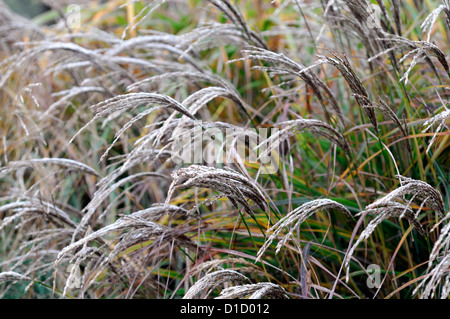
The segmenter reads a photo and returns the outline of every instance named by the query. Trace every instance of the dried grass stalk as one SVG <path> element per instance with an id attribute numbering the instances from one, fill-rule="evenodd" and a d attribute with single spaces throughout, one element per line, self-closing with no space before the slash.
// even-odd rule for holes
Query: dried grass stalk
<path id="1" fill-rule="evenodd" d="M 347 58 L 343 52 L 340 57 L 336 52 L 330 50 L 332 57 L 317 55 L 320 59 L 334 66 L 339 70 L 351 89 L 359 105 L 364 111 L 368 117 L 374 128 L 377 133 L 378 131 L 377 121 L 375 113 L 373 109 L 373 104 L 362 82 L 356 74 Z"/>
<path id="2" fill-rule="evenodd" d="M 26 281 L 30 281 L 31 279 L 30 277 L 23 275 L 13 271 L 9 271 L 7 272 L 1 272 L 0 275 L 0 283 L 8 281 L 21 281 L 25 280 Z"/>
<path id="3" fill-rule="evenodd" d="M 439 17 L 440 13 L 443 12 L 446 14 L 446 18 L 447 24 L 450 30 L 450 4 L 448 0 L 444 0 L 444 4 L 440 5 L 429 14 L 423 21 L 420 27 L 424 33 L 427 32 L 427 37 L 426 41 L 430 41 L 431 35 L 432 30 L 435 23 Z"/>
<path id="4" fill-rule="evenodd" d="M 398 62 L 401 63 L 411 56 L 414 56 L 408 68 L 403 75 L 399 81 L 407 84 L 409 80 L 409 75 L 413 68 L 423 59 L 424 59 L 436 75 L 439 79 L 440 78 L 435 65 L 431 59 L 431 55 L 432 56 L 436 57 L 440 63 L 444 68 L 448 76 L 450 77 L 450 68 L 448 63 L 446 57 L 445 53 L 435 44 L 427 41 L 414 41 L 401 37 L 393 35 L 386 35 L 386 37 L 379 40 L 388 40 L 395 43 L 397 50 L 403 47 L 411 49 L 408 53 L 403 56 Z M 385 53 L 392 52 L 392 50 L 386 50 L 379 53 L 377 56 Z"/>
<path id="5" fill-rule="evenodd" d="M 173 181 L 169 189 L 166 203 L 169 203 L 174 194 L 175 190 L 184 188 L 197 187 L 212 189 L 220 192 L 228 198 L 238 210 L 238 203 L 243 205 L 245 211 L 252 216 L 254 216 L 252 209 L 246 198 L 252 199 L 261 210 L 268 211 L 267 203 L 260 189 L 253 181 L 241 174 L 229 168 L 219 169 L 211 167 L 196 165 L 180 169 L 172 173 Z"/>
<path id="6" fill-rule="evenodd" d="M 383 29 L 383 21 L 379 20 L 378 9 L 375 4 L 365 0 L 342 0 L 350 10 L 351 15 L 346 14 L 341 11 L 346 11 L 345 9 L 337 11 L 330 10 L 331 14 L 327 15 L 330 21 L 338 28 L 343 28 L 350 33 L 356 33 L 359 37 L 370 55 L 376 55 L 380 53 L 380 51 L 386 51 L 388 54 L 396 69 L 398 69 L 398 63 L 395 55 L 392 49 L 392 41 L 383 38 L 387 34 Z M 382 1 L 377 1 L 382 15 L 386 9 Z M 397 27 L 397 33 L 401 33 L 401 27 L 398 23 L 397 16 L 394 16 Z M 394 14 L 396 11 L 395 6 L 397 2 L 393 2 Z M 337 0 L 335 4 L 340 4 Z"/>
<path id="7" fill-rule="evenodd" d="M 396 114 L 389 106 L 380 96 L 378 99 L 379 103 L 375 107 L 379 109 L 386 117 L 390 118 L 401 132 L 404 137 L 407 138 L 408 136 L 408 129 L 406 123 L 402 123 L 402 121 L 398 118 Z M 412 151 L 410 145 L 406 139 L 406 145 L 408 150 L 411 155 Z"/>
<path id="8" fill-rule="evenodd" d="M 206 105 L 210 101 L 218 97 L 224 97 L 228 98 L 234 102 L 239 108 L 245 112 L 246 108 L 245 104 L 235 91 L 227 88 L 217 87 L 210 87 L 204 88 L 192 94 L 182 102 L 182 105 L 189 110 L 190 114 L 195 115 L 202 106 Z"/>
<path id="9" fill-rule="evenodd" d="M 302 131 L 307 130 L 322 136 L 341 147 L 345 153 L 350 153 L 350 148 L 343 134 L 338 131 L 328 124 L 316 119 L 297 119 L 276 124 L 282 128 L 281 129 L 257 146 L 257 148 L 265 147 L 264 151 L 258 156 L 262 157 L 267 156 L 274 149 L 280 145 L 280 143 Z"/>
<path id="10" fill-rule="evenodd" d="M 72 221 L 69 215 L 61 209 L 55 205 L 51 203 L 44 201 L 30 198 L 29 200 L 25 201 L 20 201 L 7 204 L 0 206 L 0 213 L 8 211 L 13 211 L 20 214 L 18 217 L 22 217 L 27 214 L 34 214 L 40 217 L 50 218 L 54 221 L 63 225 L 67 225 L 71 227 L 76 227 L 76 223 Z M 4 227 L 4 222 L 7 223 L 11 222 L 11 220 L 5 220 L 0 225 L 0 229 Z"/>
<path id="11" fill-rule="evenodd" d="M 251 29 L 245 21 L 242 15 L 239 11 L 238 7 L 233 6 L 228 0 L 207 0 L 212 4 L 218 8 L 227 18 L 235 24 L 238 29 L 243 33 L 249 44 L 255 45 L 261 48 L 267 49 L 268 48 L 267 44 L 264 39 Z"/>
<path id="12" fill-rule="evenodd" d="M 268 299 L 288 299 L 285 289 L 279 285 L 267 282 L 262 282 L 262 283 L 243 285 L 235 286 L 224 289 L 221 293 L 216 299 L 234 299 L 238 298 L 259 299 L 267 298 Z"/>
<path id="13" fill-rule="evenodd" d="M 345 258 L 343 262 L 344 267 L 347 271 L 346 279 L 347 283 L 349 279 L 349 264 L 352 257 L 356 249 L 362 241 L 366 240 L 375 230 L 377 226 L 381 224 L 385 220 L 389 218 L 394 217 L 401 218 L 402 216 L 406 216 L 410 222 L 414 224 L 419 232 L 423 235 L 426 235 L 421 225 L 414 216 L 414 213 L 410 207 L 397 203 L 391 202 L 387 202 L 382 204 L 375 208 L 368 208 L 367 206 L 365 210 L 357 215 L 368 214 L 375 214 L 375 218 L 370 221 L 357 240 L 347 253 Z"/>
<path id="14" fill-rule="evenodd" d="M 450 109 L 445 108 L 445 110 L 427 120 L 423 125 L 426 128 L 422 130 L 422 134 L 423 133 L 427 132 L 430 128 L 436 124 L 438 124 L 438 125 L 432 138 L 428 145 L 426 152 L 429 152 L 436 138 L 438 132 L 439 133 L 445 126 L 446 128 L 446 122 L 450 117 Z"/>
<path id="15" fill-rule="evenodd" d="M 325 62 L 321 60 L 309 67 L 306 67 L 296 62 L 285 55 L 259 48 L 250 48 L 242 51 L 246 57 L 242 59 L 262 60 L 274 65 L 274 67 L 254 67 L 268 72 L 275 75 L 289 75 L 301 78 L 304 81 L 310 86 L 313 92 L 325 109 L 326 107 L 322 91 L 324 91 L 328 97 L 331 106 L 342 124 L 344 124 L 344 119 L 336 99 L 326 84 L 317 76 L 311 71 L 311 69 Z"/>
<path id="16" fill-rule="evenodd" d="M 439 216 L 443 217 L 445 213 L 444 204 L 442 196 L 439 191 L 438 191 L 427 183 L 422 181 L 409 178 L 402 176 L 397 176 L 400 180 L 400 185 L 402 185 L 385 196 L 377 200 L 371 204 L 366 207 L 366 209 L 373 209 L 395 201 L 400 199 L 406 202 L 409 201 L 405 199 L 405 195 L 413 196 L 411 197 L 421 202 L 426 201 L 428 207 L 434 210 Z"/>
<path id="17" fill-rule="evenodd" d="M 225 269 L 234 270 L 239 270 L 240 273 L 245 274 L 250 274 L 256 276 L 265 276 L 268 274 L 265 272 L 252 262 L 246 260 L 242 258 L 227 258 L 225 259 L 214 259 L 209 261 L 203 262 L 197 266 L 191 271 L 192 275 L 196 275 L 202 272 L 208 273 L 214 270 L 221 270 L 225 268 L 221 267 L 225 264 L 229 265 Z"/>
<path id="18" fill-rule="evenodd" d="M 430 270 L 431 266 L 432 267 L 434 261 L 441 255 L 445 256 L 449 254 L 450 248 L 450 223 L 447 223 L 442 229 L 440 234 L 433 246 L 433 248 L 430 254 L 428 266 Z M 450 219 L 450 212 L 439 222 L 441 223 Z M 438 225 L 434 226 L 437 227 Z"/>
<path id="19" fill-rule="evenodd" d="M 316 212 L 325 209 L 335 209 L 343 213 L 349 217 L 352 218 L 350 211 L 346 207 L 341 204 L 329 199 L 317 199 L 304 204 L 290 212 L 269 229 L 267 233 L 271 233 L 269 237 L 266 240 L 263 246 L 258 250 L 256 261 L 260 260 L 262 256 L 271 244 L 278 236 L 284 228 L 288 228 L 289 232 L 279 241 L 276 247 L 276 253 L 278 253 L 285 244 L 293 235 L 294 231 L 298 230 L 302 223 Z"/>
<path id="20" fill-rule="evenodd" d="M 22 168 L 29 167 L 38 167 L 44 164 L 54 164 L 66 167 L 69 169 L 74 169 L 82 171 L 92 175 L 99 176 L 99 175 L 94 169 L 87 165 L 74 160 L 62 158 L 39 158 L 37 159 L 25 160 L 8 162 L 7 166 L 0 168 L 0 178 L 4 177 L 5 175 L 10 173 L 13 171 L 18 170 Z"/>
<path id="21" fill-rule="evenodd" d="M 204 298 L 207 298 L 213 290 L 223 283 L 232 282 L 248 282 L 249 280 L 247 277 L 233 270 L 220 270 L 206 275 L 199 280 L 192 286 L 188 290 L 183 298 L 184 299 L 193 299 L 200 293 L 204 292 Z"/>
<path id="22" fill-rule="evenodd" d="M 127 183 L 139 178 L 146 177 L 157 177 L 167 179 L 167 176 L 163 175 L 159 173 L 151 172 L 143 172 L 141 173 L 134 174 L 121 179 L 115 183 L 111 185 L 108 183 L 110 180 L 108 177 L 98 183 L 102 186 L 95 192 L 93 197 L 87 206 L 82 211 L 84 214 L 73 235 L 73 240 L 75 240 L 76 235 L 87 226 L 95 214 L 98 208 L 110 195 L 120 187 Z"/>
<path id="23" fill-rule="evenodd" d="M 139 119 L 153 111 L 160 108 L 170 108 L 194 120 L 195 118 L 184 106 L 174 99 L 168 96 L 155 93 L 130 93 L 128 94 L 120 95 L 99 103 L 91 107 L 96 113 L 94 117 L 82 128 L 77 132 L 70 142 L 72 142 L 76 136 L 80 134 L 86 127 L 99 118 L 115 113 L 121 113 L 133 110 L 140 106 L 147 105 L 145 106 L 152 105 L 148 110 L 140 113 L 139 117 L 133 120 Z"/>
<path id="24" fill-rule="evenodd" d="M 370 221 L 370 222 L 360 235 L 358 239 L 348 252 L 344 261 L 344 266 L 347 270 L 347 282 L 349 278 L 349 262 L 359 244 L 370 236 L 379 224 L 386 219 L 392 217 L 401 218 L 405 216 L 416 228 L 423 237 L 427 235 L 417 218 L 418 213 L 414 213 L 409 204 L 414 200 L 419 200 L 421 203 L 421 207 L 426 204 L 442 217 L 444 214 L 444 204 L 441 194 L 435 189 L 425 182 L 408 178 L 402 176 L 398 176 L 401 182 L 401 186 L 373 203 L 367 206 L 363 212 L 358 215 L 367 214 L 375 214 L 375 218 Z M 407 205 L 395 202 L 400 199 L 406 201 Z M 405 195 L 411 196 L 410 200 L 405 199 Z M 433 251 L 429 258 L 432 259 Z"/>
<path id="25" fill-rule="evenodd" d="M 129 215 L 125 215 L 112 224 L 90 233 L 79 240 L 74 242 L 62 249 L 54 263 L 56 266 L 72 251 L 90 242 L 100 238 L 111 232 L 128 230 L 132 229 L 136 229 L 138 233 L 135 232 L 130 236 L 124 238 L 134 243 L 139 242 L 143 238 L 152 238 L 156 237 L 165 238 L 163 237 L 178 239 L 178 243 L 192 243 L 189 239 L 181 233 L 178 233 L 175 229 L 162 225 L 150 220 L 155 214 L 159 214 L 174 210 L 174 206 L 168 206 L 162 205 L 157 207 L 153 207 L 139 211 Z M 120 247 L 128 246 L 130 244 L 122 242 L 118 248 L 117 244 L 114 250 L 118 251 Z"/>
<path id="26" fill-rule="evenodd" d="M 425 277 L 414 290 L 413 294 L 420 292 L 420 299 L 425 299 L 434 298 L 436 294 L 436 290 L 442 285 L 439 298 L 444 299 L 448 299 L 450 295 L 450 254 L 446 254 L 440 261 L 431 271 L 429 271 Z"/>

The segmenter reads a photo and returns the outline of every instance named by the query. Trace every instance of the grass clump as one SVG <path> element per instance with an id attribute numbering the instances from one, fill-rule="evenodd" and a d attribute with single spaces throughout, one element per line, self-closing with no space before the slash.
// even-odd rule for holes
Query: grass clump
<path id="1" fill-rule="evenodd" d="M 20 17 L 0 0 L 0 251 L 0 296 L 7 298 L 239 298 L 338 299 L 361 298 L 449 298 L 450 294 L 450 192 L 449 69 L 450 9 L 448 1 L 324 1 L 231 1 L 227 0 L 157 1 L 73 1 L 70 9 L 58 1 L 45 1 L 51 10 L 33 19 Z M 369 267 L 375 265 L 379 268 L 377 287 L 368 285 Z"/>

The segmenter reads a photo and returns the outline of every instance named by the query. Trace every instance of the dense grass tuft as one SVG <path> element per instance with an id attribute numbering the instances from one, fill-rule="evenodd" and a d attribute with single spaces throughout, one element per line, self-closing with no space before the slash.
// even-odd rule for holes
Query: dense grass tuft
<path id="1" fill-rule="evenodd" d="M 450 1 L 377 0 L 249 1 L 211 0 L 74 1 L 45 1 L 50 10 L 33 19 L 20 17 L 0 0 L 0 245 L 0 296 L 6 298 L 217 298 L 222 299 L 301 298 L 450 298 L 450 180 L 449 79 Z"/>

